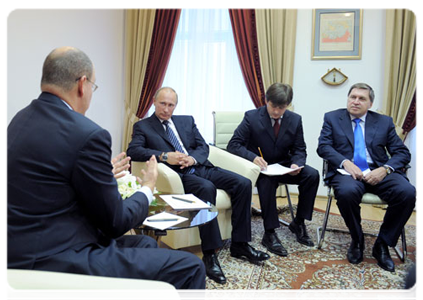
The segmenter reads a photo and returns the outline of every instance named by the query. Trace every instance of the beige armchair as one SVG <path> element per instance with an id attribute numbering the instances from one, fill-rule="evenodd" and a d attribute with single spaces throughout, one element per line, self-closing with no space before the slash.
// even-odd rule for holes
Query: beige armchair
<path id="1" fill-rule="evenodd" d="M 214 165 L 232 171 L 245 177 L 251 180 L 252 184 L 252 189 L 255 184 L 260 172 L 260 168 L 253 163 L 240 157 L 233 155 L 226 151 L 213 146 L 209 146 L 209 161 Z M 232 226 L 231 225 L 231 216 L 232 210 L 230 197 L 225 191 L 218 189 L 217 192 L 216 206 L 218 210 L 218 221 L 222 239 L 227 239 L 231 237 Z M 174 171 L 163 163 L 158 163 L 159 177 L 156 186 L 157 190 L 164 193 L 181 194 L 185 193 L 180 176 Z M 168 231 L 166 236 L 161 237 L 161 241 L 175 249 L 192 246 L 199 245 L 200 241 L 198 228 L 189 228 L 191 229 L 176 230 Z M 132 162 L 131 173 L 140 177 L 141 171 L 145 166 L 145 162 Z"/>
<path id="2" fill-rule="evenodd" d="M 44 290 L 61 289 L 74 290 L 97 289 L 122 289 L 129 290 L 134 289 L 157 290 L 161 291 L 164 290 L 174 290 L 174 295 L 177 295 L 175 287 L 168 283 L 160 281 L 146 280 L 139 279 L 117 278 L 85 275 L 47 271 L 14 269 L 7 269 L 7 279 L 10 287 L 20 290 Z"/>

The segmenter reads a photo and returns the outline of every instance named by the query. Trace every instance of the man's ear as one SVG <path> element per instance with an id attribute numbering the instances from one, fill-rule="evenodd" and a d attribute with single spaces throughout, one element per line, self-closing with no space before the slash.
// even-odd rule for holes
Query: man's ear
<path id="1" fill-rule="evenodd" d="M 84 95 L 84 84 L 87 79 L 87 78 L 85 75 L 81 77 L 80 80 L 78 80 L 77 88 L 78 96 L 81 97 Z"/>

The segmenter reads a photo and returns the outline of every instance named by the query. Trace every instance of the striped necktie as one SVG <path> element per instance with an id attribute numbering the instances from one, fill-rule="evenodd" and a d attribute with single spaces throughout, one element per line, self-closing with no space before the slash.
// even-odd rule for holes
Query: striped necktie
<path id="1" fill-rule="evenodd" d="M 174 132 L 170 126 L 169 127 L 169 122 L 170 121 L 166 120 L 162 122 L 164 124 L 166 128 L 166 132 L 169 138 L 169 139 L 176 151 L 178 151 L 182 153 L 185 153 Z M 185 173 L 191 174 L 195 172 L 195 168 L 193 167 L 187 167 L 189 168 L 185 168 Z"/>
<path id="2" fill-rule="evenodd" d="M 363 171 L 369 168 L 367 161 L 365 146 L 365 143 L 363 133 L 360 125 L 359 124 L 361 120 L 357 118 L 353 120 L 356 124 L 356 126 L 354 132 L 354 164 L 356 165 Z"/>

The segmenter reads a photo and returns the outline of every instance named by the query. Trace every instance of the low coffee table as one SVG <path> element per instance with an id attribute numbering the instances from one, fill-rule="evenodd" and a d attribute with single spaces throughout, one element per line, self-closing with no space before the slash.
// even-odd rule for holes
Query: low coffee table
<path id="1" fill-rule="evenodd" d="M 135 228 L 134 229 L 137 234 L 143 234 L 155 237 L 157 241 L 159 237 L 167 235 L 167 230 L 176 230 L 195 227 L 204 225 L 208 223 L 217 217 L 218 213 L 216 206 L 208 202 L 206 203 L 212 207 L 208 209 L 192 210 L 175 210 L 162 199 L 160 197 L 156 197 L 155 204 L 149 205 L 149 211 L 148 216 L 150 216 L 161 213 L 161 212 L 165 212 L 180 216 L 187 218 L 187 220 L 185 221 L 169 227 L 164 230 L 159 229 L 144 225 L 141 225 Z"/>

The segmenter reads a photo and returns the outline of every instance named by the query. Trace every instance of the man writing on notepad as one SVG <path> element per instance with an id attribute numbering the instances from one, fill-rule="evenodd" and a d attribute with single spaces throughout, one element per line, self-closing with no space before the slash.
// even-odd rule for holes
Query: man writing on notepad
<path id="1" fill-rule="evenodd" d="M 296 236 L 297 242 L 309 246 L 314 245 L 307 232 L 304 220 L 311 220 L 313 208 L 319 182 L 319 176 L 318 171 L 306 165 L 306 145 L 304 141 L 301 116 L 286 109 L 292 101 L 293 93 L 291 86 L 287 84 L 275 83 L 269 87 L 266 93 L 266 105 L 254 110 L 246 112 L 243 120 L 236 130 L 227 147 L 228 151 L 251 161 L 265 170 L 268 164 L 279 164 L 285 167 L 296 169 L 287 174 L 278 176 L 271 176 L 260 174 L 257 184 L 265 231 L 262 241 L 263 245 L 271 252 L 281 256 L 287 256 L 287 252 L 280 241 L 275 231 L 276 228 L 280 227 L 278 217 L 276 202 L 276 191 L 280 183 L 295 184 L 299 186 L 298 210 L 295 219 L 290 223 L 289 228 Z"/>
<path id="2" fill-rule="evenodd" d="M 243 257 L 253 262 L 262 261 L 269 258 L 268 254 L 256 250 L 247 243 L 251 240 L 251 220 L 250 216 L 251 202 L 251 181 L 240 175 L 214 166 L 208 161 L 209 148 L 197 128 L 192 116 L 178 116 L 172 115 L 179 100 L 177 94 L 172 88 L 164 87 L 156 92 L 154 98 L 155 114 L 134 124 L 132 139 L 127 152 L 134 161 L 147 161 L 153 154 L 161 162 L 166 164 L 180 175 L 186 194 L 191 193 L 204 201 L 215 204 L 216 198 L 216 189 L 223 189 L 231 196 L 232 212 L 232 234 L 230 251 L 233 257 Z M 226 279 L 214 251 L 222 246 L 222 242 L 217 220 L 215 219 L 209 223 L 200 227 L 200 234 L 203 259 L 208 277 L 221 284 L 225 283 Z"/>

